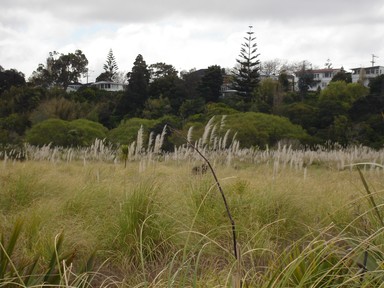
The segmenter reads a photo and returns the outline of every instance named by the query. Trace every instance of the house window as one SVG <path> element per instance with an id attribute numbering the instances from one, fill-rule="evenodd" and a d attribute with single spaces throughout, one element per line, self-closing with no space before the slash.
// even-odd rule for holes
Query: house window
<path id="1" fill-rule="evenodd" d="M 317 73 L 315 73 L 314 76 L 315 79 L 318 79 L 319 78 L 319 74 Z"/>
<path id="2" fill-rule="evenodd" d="M 100 89 L 110 89 L 111 87 L 111 85 L 109 84 L 100 84 Z"/>

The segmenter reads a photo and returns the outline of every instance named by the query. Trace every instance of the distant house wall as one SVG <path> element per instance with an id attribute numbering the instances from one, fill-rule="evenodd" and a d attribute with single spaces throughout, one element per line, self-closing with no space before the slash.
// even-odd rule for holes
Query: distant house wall
<path id="1" fill-rule="evenodd" d="M 101 82 L 96 82 L 92 84 L 91 85 L 98 88 L 98 89 L 108 91 L 121 91 L 125 90 L 125 84 L 112 82 L 104 81 L 99 81 Z"/>
<path id="2" fill-rule="evenodd" d="M 75 92 L 80 88 L 81 88 L 83 84 L 79 83 L 73 83 L 69 84 L 66 90 L 67 93 L 71 92 Z"/>
<path id="3" fill-rule="evenodd" d="M 359 82 L 363 84 L 364 86 L 368 87 L 369 81 L 374 78 L 376 77 L 384 74 L 384 66 L 374 66 L 370 67 L 363 67 L 350 69 L 353 71 L 352 74 L 352 82 L 354 83 Z"/>

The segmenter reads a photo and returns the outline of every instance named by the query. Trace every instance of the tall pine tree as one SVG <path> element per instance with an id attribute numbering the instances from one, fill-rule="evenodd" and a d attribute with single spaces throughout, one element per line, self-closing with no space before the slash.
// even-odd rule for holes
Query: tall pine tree
<path id="1" fill-rule="evenodd" d="M 245 102 L 249 102 L 252 98 L 252 94 L 259 83 L 260 79 L 259 68 L 260 70 L 260 61 L 257 59 L 260 54 L 257 54 L 257 44 L 253 41 L 257 38 L 253 36 L 252 26 L 249 26 L 250 30 L 244 38 L 245 42 L 241 46 L 240 54 L 238 59 L 236 59 L 238 66 L 234 68 L 233 73 L 234 89 L 238 91 L 238 94 L 244 98 Z"/>
<path id="2" fill-rule="evenodd" d="M 96 79 L 96 81 L 114 81 L 114 77 L 117 73 L 118 69 L 118 65 L 117 65 L 115 57 L 111 48 L 108 53 L 106 62 L 103 67 L 104 71 L 104 72 L 99 75 Z"/>

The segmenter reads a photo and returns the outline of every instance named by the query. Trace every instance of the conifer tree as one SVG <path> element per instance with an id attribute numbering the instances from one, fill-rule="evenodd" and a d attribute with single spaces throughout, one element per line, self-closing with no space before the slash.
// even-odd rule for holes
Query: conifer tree
<path id="1" fill-rule="evenodd" d="M 148 88 L 150 77 L 150 72 L 146 63 L 141 54 L 139 54 L 136 58 L 131 72 L 127 73 L 128 84 L 125 92 L 121 99 L 116 111 L 117 116 L 121 118 L 127 115 L 133 117 L 140 116 L 143 109 L 145 103 L 148 98 Z"/>
<path id="2" fill-rule="evenodd" d="M 118 65 L 117 65 L 115 57 L 113 53 L 112 49 L 110 49 L 108 54 L 106 62 L 103 67 L 104 71 L 104 72 L 99 75 L 96 79 L 96 81 L 114 81 L 114 77 L 117 73 L 118 69 Z"/>
<path id="3" fill-rule="evenodd" d="M 246 102 L 248 102 L 251 100 L 253 92 L 258 85 L 260 80 L 260 76 L 259 72 L 260 66 L 260 61 L 257 59 L 260 54 L 257 54 L 257 44 L 253 41 L 257 38 L 253 36 L 252 26 L 249 26 L 250 30 L 247 32 L 247 36 L 243 38 L 246 40 L 241 46 L 240 54 L 238 59 L 236 59 L 238 66 L 234 68 L 233 72 L 234 82 L 234 87 L 238 92 L 239 95 L 243 97 Z"/>

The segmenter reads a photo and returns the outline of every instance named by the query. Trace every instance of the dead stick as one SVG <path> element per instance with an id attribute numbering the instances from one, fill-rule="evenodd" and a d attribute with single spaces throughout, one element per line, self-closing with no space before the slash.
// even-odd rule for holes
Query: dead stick
<path id="1" fill-rule="evenodd" d="M 187 141 L 188 145 L 192 147 L 204 160 L 207 164 L 214 178 L 219 191 L 222 197 L 228 217 L 231 223 L 233 242 L 233 249 L 234 255 L 236 260 L 238 260 L 237 245 L 236 230 L 235 221 L 234 221 L 227 202 L 226 198 L 219 181 L 213 168 L 211 165 L 210 161 L 201 153 L 197 147 L 196 147 L 186 138 L 178 131 L 170 127 L 169 127 L 172 132 L 174 132 L 180 136 Z"/>

